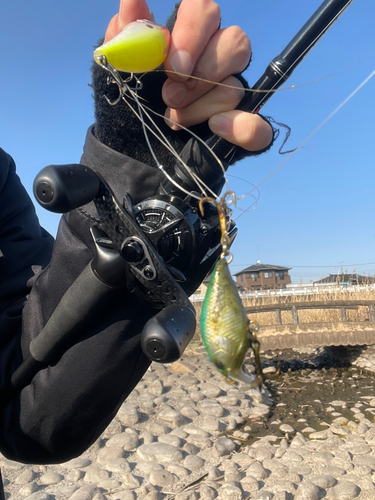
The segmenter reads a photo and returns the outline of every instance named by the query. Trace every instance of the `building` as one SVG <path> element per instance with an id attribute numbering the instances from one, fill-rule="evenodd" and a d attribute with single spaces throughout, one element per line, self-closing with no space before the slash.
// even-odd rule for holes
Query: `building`
<path id="1" fill-rule="evenodd" d="M 198 300 L 199 298 L 203 298 L 206 294 L 207 290 L 212 274 L 212 273 L 206 277 L 199 287 L 192 296 L 189 297 L 193 299 L 194 300 Z M 243 289 L 239 286 L 237 281 L 235 281 L 236 286 L 239 292 Z"/>
<path id="2" fill-rule="evenodd" d="M 373 277 L 360 275 L 358 274 L 353 274 L 342 273 L 338 274 L 330 274 L 326 277 L 314 282 L 314 286 L 333 285 L 364 285 L 371 284 L 375 283 L 375 278 Z"/>
<path id="3" fill-rule="evenodd" d="M 288 272 L 291 268 L 266 264 L 262 264 L 258 259 L 257 263 L 239 272 L 234 275 L 238 284 L 244 291 L 249 290 L 259 290 L 268 289 L 285 288 L 285 285 L 291 283 L 291 279 Z"/>

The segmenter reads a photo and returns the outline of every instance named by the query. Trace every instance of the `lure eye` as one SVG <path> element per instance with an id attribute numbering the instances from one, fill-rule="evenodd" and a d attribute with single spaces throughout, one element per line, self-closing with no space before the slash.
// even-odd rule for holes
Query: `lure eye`
<path id="1" fill-rule="evenodd" d="M 214 358 L 213 363 L 218 370 L 223 371 L 225 370 L 225 367 L 222 361 L 217 359 L 215 359 Z"/>

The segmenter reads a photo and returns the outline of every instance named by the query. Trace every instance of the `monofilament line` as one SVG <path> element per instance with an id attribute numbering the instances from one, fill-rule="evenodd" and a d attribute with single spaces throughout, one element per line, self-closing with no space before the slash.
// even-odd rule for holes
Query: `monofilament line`
<path id="1" fill-rule="evenodd" d="M 256 189 L 257 189 L 276 173 L 280 169 L 315 135 L 343 106 L 349 102 L 354 96 L 375 74 L 375 70 L 344 100 L 327 118 L 326 117 L 323 121 L 314 131 L 309 134 L 307 138 L 303 140 L 301 144 L 289 155 L 267 176 L 264 179 L 248 192 L 238 197 L 238 200 L 244 198 L 252 193 Z M 246 210 L 238 216 L 236 220 L 247 211 Z"/>

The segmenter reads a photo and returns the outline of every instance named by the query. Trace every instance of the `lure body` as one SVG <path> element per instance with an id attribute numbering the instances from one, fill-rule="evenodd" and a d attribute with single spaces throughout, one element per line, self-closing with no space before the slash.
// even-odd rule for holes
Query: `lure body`
<path id="1" fill-rule="evenodd" d="M 116 70 L 131 73 L 141 73 L 153 70 L 164 62 L 168 54 L 170 42 L 170 34 L 167 28 L 147 20 L 139 20 L 129 24 L 115 37 L 106 43 L 99 47 L 94 52 L 94 60 L 100 65 L 100 56 L 105 56 L 108 63 L 112 65 Z"/>
<path id="2" fill-rule="evenodd" d="M 225 257 L 221 257 L 214 268 L 202 306 L 201 321 L 202 338 L 210 360 L 221 373 L 229 379 L 255 386 L 260 384 L 242 370 L 242 366 L 246 353 L 251 344 L 252 336 L 249 326 L 249 321 L 228 267 Z"/>

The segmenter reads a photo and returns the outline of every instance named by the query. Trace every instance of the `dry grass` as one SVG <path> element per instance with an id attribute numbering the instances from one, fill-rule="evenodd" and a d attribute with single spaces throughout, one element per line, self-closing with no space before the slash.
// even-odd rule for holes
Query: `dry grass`
<path id="1" fill-rule="evenodd" d="M 341 313 L 339 309 L 308 309 L 306 310 L 298 310 L 298 315 L 299 323 L 332 322 L 337 322 L 341 321 Z M 257 322 L 261 325 L 277 325 L 276 317 L 276 313 L 272 312 L 261 312 L 259 313 L 250 313 L 249 318 Z M 356 321 L 354 322 L 368 321 L 369 318 L 368 307 L 364 306 L 365 307 L 358 307 L 358 309 L 346 310 L 347 321 Z M 282 325 L 293 324 L 292 311 L 282 311 L 281 313 Z"/>
<path id="2" fill-rule="evenodd" d="M 196 311 L 197 325 L 194 337 L 193 338 L 193 342 L 195 341 L 199 342 L 202 341 L 201 330 L 200 321 L 202 306 L 202 302 L 194 302 L 192 303 Z"/>
<path id="3" fill-rule="evenodd" d="M 243 297 L 243 303 L 245 307 L 274 304 L 289 304 L 305 302 L 317 302 L 328 303 L 336 300 L 345 301 L 350 307 L 350 302 L 357 300 L 375 301 L 375 287 L 370 285 L 369 286 L 353 287 L 344 288 L 339 286 L 333 287 L 329 290 L 325 289 L 318 289 L 317 293 L 293 294 L 285 296 L 276 295 L 272 293 L 263 296 Z M 339 309 L 308 309 L 304 310 L 298 310 L 299 323 L 330 322 L 336 322 L 341 321 L 341 313 Z M 346 309 L 347 321 L 368 321 L 369 317 L 368 306 L 360 306 L 354 309 Z M 275 312 L 258 312 L 249 314 L 249 318 L 256 321 L 263 326 L 277 324 Z M 201 334 L 199 324 L 202 302 L 194 302 L 193 304 L 196 310 L 198 326 L 194 340 L 201 340 Z M 292 311 L 281 311 L 282 324 L 293 324 Z"/>

